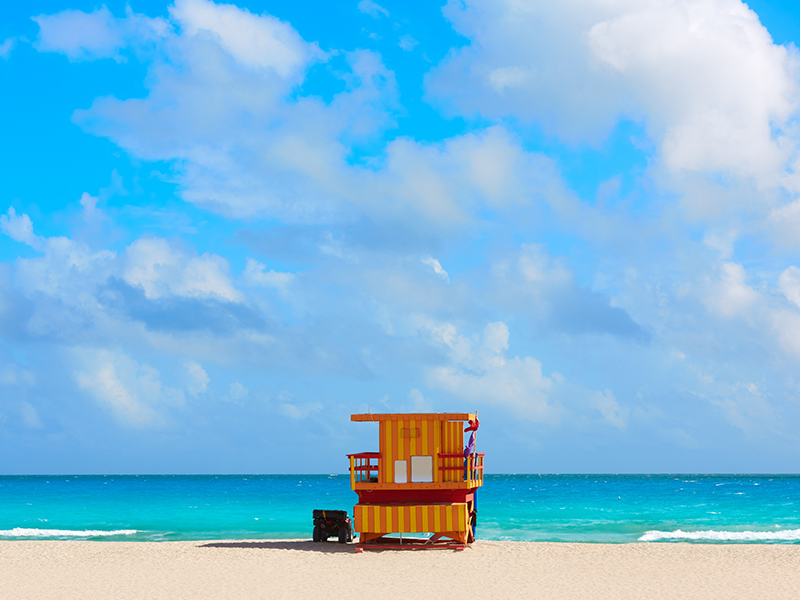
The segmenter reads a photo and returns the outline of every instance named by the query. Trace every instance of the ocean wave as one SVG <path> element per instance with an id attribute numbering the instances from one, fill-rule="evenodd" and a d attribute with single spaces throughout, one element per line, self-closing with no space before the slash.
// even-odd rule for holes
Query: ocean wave
<path id="1" fill-rule="evenodd" d="M 649 542 L 663 540 L 696 540 L 719 541 L 800 541 L 800 529 L 777 531 L 717 531 L 713 530 L 701 531 L 683 531 L 679 529 L 674 531 L 648 531 L 640 537 L 639 541 Z"/>
<path id="2" fill-rule="evenodd" d="M 0 530 L 0 537 L 28 538 L 37 537 L 73 537 L 77 538 L 100 537 L 127 535 L 132 535 L 140 532 L 137 530 L 71 530 L 45 529 L 16 528 L 9 530 Z"/>

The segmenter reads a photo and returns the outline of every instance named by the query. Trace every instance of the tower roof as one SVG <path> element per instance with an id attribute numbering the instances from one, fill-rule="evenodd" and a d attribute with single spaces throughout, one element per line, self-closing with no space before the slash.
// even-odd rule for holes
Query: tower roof
<path id="1" fill-rule="evenodd" d="M 372 414 L 355 414 L 351 415 L 351 421 L 358 422 L 376 422 L 392 420 L 417 420 L 440 421 L 467 421 L 476 419 L 476 415 L 472 413 L 394 413 Z"/>

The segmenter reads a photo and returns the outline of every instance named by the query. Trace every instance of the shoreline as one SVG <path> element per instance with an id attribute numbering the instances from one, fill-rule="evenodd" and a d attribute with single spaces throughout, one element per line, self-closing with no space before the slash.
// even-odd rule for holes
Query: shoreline
<path id="1" fill-rule="evenodd" d="M 614 600 L 626 598 L 713 599 L 749 598 L 796 599 L 800 588 L 800 545 L 781 544 L 601 543 L 503 542 L 480 540 L 465 551 L 433 550 L 369 551 L 356 555 L 353 544 L 315 543 L 308 540 L 250 540 L 157 542 L 0 540 L 0 578 L 4 597 L 22 600 L 38 598 L 81 599 L 221 599 L 346 597 L 353 599 L 382 597 L 393 598 L 538 598 L 548 600 L 575 598 Z"/>

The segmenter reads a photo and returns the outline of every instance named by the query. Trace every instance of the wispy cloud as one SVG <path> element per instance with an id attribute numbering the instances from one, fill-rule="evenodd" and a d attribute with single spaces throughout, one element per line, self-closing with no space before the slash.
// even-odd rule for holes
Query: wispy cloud
<path id="1" fill-rule="evenodd" d="M 16 37 L 9 37 L 4 40 L 0 45 L 0 57 L 7 60 L 10 56 L 13 50 L 20 38 Z"/>
<path id="2" fill-rule="evenodd" d="M 363 13 L 371 16 L 376 19 L 382 16 L 388 17 L 390 12 L 383 7 L 371 0 L 360 0 L 357 5 L 359 10 Z"/>
<path id="3" fill-rule="evenodd" d="M 431 267 L 436 274 L 442 277 L 445 281 L 450 282 L 449 274 L 443 269 L 439 261 L 431 257 L 426 257 L 422 259 L 422 263 Z"/>

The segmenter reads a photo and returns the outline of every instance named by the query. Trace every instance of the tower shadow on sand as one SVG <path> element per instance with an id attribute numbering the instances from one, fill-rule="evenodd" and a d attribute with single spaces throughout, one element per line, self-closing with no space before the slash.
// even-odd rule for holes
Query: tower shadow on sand
<path id="1" fill-rule="evenodd" d="M 355 552 L 355 544 L 340 544 L 336 542 L 322 542 L 316 543 L 310 540 L 264 540 L 262 541 L 247 541 L 213 542 L 202 544 L 197 547 L 204 548 L 254 549 L 291 550 L 324 553 L 351 553 Z"/>

